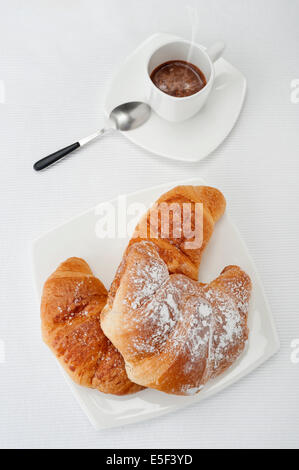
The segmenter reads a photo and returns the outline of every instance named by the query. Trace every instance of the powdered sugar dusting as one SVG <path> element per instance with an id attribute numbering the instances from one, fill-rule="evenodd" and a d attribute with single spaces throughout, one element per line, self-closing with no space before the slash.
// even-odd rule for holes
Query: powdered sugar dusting
<path id="1" fill-rule="evenodd" d="M 135 252 L 131 254 L 135 262 L 128 265 L 125 273 L 126 291 L 123 302 L 128 319 L 128 330 L 132 331 L 129 353 L 130 358 L 125 358 L 128 368 L 132 366 L 130 359 L 159 357 L 164 364 L 165 355 L 172 360 L 172 364 L 181 364 L 178 369 L 181 390 L 174 389 L 174 393 L 192 394 L 198 392 L 211 377 L 215 376 L 230 365 L 238 356 L 243 349 L 247 338 L 246 317 L 250 290 L 240 275 L 240 270 L 229 276 L 225 272 L 219 279 L 223 282 L 213 286 L 200 284 L 181 274 L 169 275 L 167 266 L 160 257 L 154 245 L 149 242 L 141 242 L 133 245 Z"/>
<path id="2" fill-rule="evenodd" d="M 130 282 L 131 287 L 128 292 L 123 301 L 127 305 L 133 310 L 137 309 L 149 298 L 154 294 L 157 290 L 168 278 L 168 270 L 166 265 L 159 257 L 155 256 L 152 251 L 148 250 L 147 253 L 147 260 L 141 258 L 138 264 L 134 264 L 129 270 Z M 141 243 L 134 245 L 134 249 L 142 255 L 144 249 Z M 151 242 L 146 245 L 152 246 Z"/>

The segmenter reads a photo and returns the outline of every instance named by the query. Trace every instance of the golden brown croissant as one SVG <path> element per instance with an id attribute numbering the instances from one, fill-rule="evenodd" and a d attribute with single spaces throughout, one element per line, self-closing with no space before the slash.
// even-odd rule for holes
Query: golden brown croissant
<path id="1" fill-rule="evenodd" d="M 157 246 L 160 256 L 166 263 L 170 273 L 179 273 L 184 274 L 194 280 L 198 280 L 198 272 L 202 254 L 212 235 L 215 222 L 224 214 L 226 203 L 223 194 L 215 188 L 204 186 L 177 186 L 160 197 L 153 206 L 141 219 L 134 232 L 127 249 L 134 243 L 144 240 L 152 241 Z M 107 308 L 111 305 L 122 275 L 122 271 L 127 252 L 125 252 L 121 263 L 109 291 Z M 190 225 L 188 217 L 184 218 L 185 212 L 188 216 L 188 211 L 184 212 L 185 208 L 190 209 Z M 189 224 L 194 233 L 188 231 Z M 166 225 L 168 230 L 164 230 Z"/>
<path id="2" fill-rule="evenodd" d="M 107 292 L 103 284 L 92 273 L 89 266 L 82 258 L 69 258 L 58 267 L 45 283 L 42 296 L 41 307 L 42 334 L 45 342 L 51 349 L 57 357 L 62 365 L 75 382 L 81 385 L 97 389 L 103 392 L 120 395 L 133 393 L 143 388 L 129 381 L 125 370 L 123 358 L 103 333 L 100 324 L 100 316 L 107 299 Z"/>
<path id="3" fill-rule="evenodd" d="M 122 275 L 111 306 L 104 309 L 101 320 L 103 330 L 124 357 L 129 378 L 140 385 L 157 389 L 169 393 L 186 395 L 198 392 L 207 381 L 225 371 L 238 357 L 244 348 L 248 336 L 247 321 L 248 302 L 251 290 L 251 282 L 247 274 L 236 266 L 229 266 L 223 270 L 219 277 L 209 284 L 201 284 L 182 274 L 170 274 L 167 264 L 163 261 L 155 244 L 143 241 L 132 245 L 127 252 L 122 269 Z"/>
<path id="4" fill-rule="evenodd" d="M 139 222 L 123 258 L 109 292 L 108 301 L 100 318 L 103 330 L 124 357 L 128 375 L 134 382 L 169 393 L 180 394 L 189 394 L 197 391 L 211 378 L 222 372 L 233 363 L 243 349 L 248 334 L 246 324 L 247 304 L 250 293 L 250 280 L 246 274 L 237 267 L 227 268 L 210 286 L 196 282 L 202 254 L 213 232 L 214 224 L 221 216 L 225 209 L 225 200 L 221 192 L 214 188 L 203 186 L 178 186 L 160 197 L 154 206 L 154 224 L 150 210 Z M 191 209 L 191 227 L 194 231 L 193 239 L 187 236 L 183 229 L 183 210 L 186 203 Z M 181 214 L 181 218 L 171 214 L 165 219 L 160 206 L 166 203 L 168 209 L 173 203 Z M 201 243 L 191 246 L 186 244 L 200 235 L 202 236 Z M 201 213 L 196 212 L 198 203 L 203 205 Z M 170 223 L 165 237 L 165 220 Z M 231 336 L 225 336 L 227 329 L 231 328 Z M 202 216 L 202 223 L 198 228 L 197 220 Z"/>

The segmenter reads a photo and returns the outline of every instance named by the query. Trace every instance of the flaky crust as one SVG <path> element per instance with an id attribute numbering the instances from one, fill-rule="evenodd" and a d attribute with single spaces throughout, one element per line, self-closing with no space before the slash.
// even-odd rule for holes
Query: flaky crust
<path id="1" fill-rule="evenodd" d="M 199 283 L 181 274 L 170 274 L 167 265 L 160 256 L 156 245 L 151 242 L 140 242 L 132 245 L 127 253 L 119 286 L 111 308 L 104 311 L 101 320 L 103 330 L 124 357 L 129 378 L 138 384 L 172 394 L 189 395 L 196 393 L 204 386 L 207 381 L 223 372 L 237 359 L 244 348 L 248 336 L 247 321 L 248 302 L 251 290 L 251 281 L 247 274 L 237 266 L 227 266 L 215 280 L 208 284 Z"/>
<path id="2" fill-rule="evenodd" d="M 221 192 L 214 188 L 203 186 L 178 186 L 160 197 L 153 207 L 161 207 L 162 203 L 177 204 L 182 208 L 185 203 L 191 205 L 192 211 L 191 220 L 193 229 L 198 215 L 195 208 L 196 203 L 202 204 L 202 244 L 194 248 L 189 248 L 186 243 L 187 239 L 182 229 L 180 237 L 172 237 L 174 223 L 179 224 L 178 220 L 171 219 L 169 236 L 165 236 L 162 217 L 158 217 L 158 223 L 153 228 L 149 210 L 139 222 L 126 250 L 108 295 L 108 301 L 102 313 L 101 324 L 104 332 L 125 358 L 127 374 L 134 382 L 169 393 L 178 394 L 190 394 L 198 392 L 207 381 L 226 370 L 237 358 L 243 349 L 248 336 L 247 323 L 247 309 L 251 286 L 250 278 L 237 266 L 227 267 L 216 280 L 207 285 L 198 283 L 198 271 L 203 251 L 212 235 L 215 223 L 225 211 L 225 200 Z"/>
<path id="3" fill-rule="evenodd" d="M 221 192 L 216 189 L 204 186 L 178 186 L 160 197 L 151 210 L 146 213 L 137 226 L 122 259 L 107 297 L 107 292 L 99 280 L 94 277 L 87 263 L 78 258 L 71 258 L 61 265 L 47 281 L 44 287 L 41 310 L 43 337 L 73 379 L 80 384 L 118 395 L 135 392 L 146 386 L 168 393 L 186 395 L 196 393 L 211 379 L 225 371 L 239 356 L 243 350 L 248 336 L 247 316 L 251 285 L 249 276 L 237 266 L 227 266 L 212 283 L 204 284 L 197 281 L 202 254 L 213 232 L 215 222 L 220 218 L 225 209 L 225 200 Z M 190 247 L 190 239 L 182 229 L 181 222 L 173 213 L 169 219 L 169 233 L 165 236 L 165 218 L 160 209 L 165 203 L 177 207 L 183 211 L 184 205 L 191 207 L 190 222 L 195 238 L 201 234 L 201 244 Z M 151 217 L 153 209 L 157 216 L 153 226 Z M 201 215 L 203 223 L 201 227 L 197 223 Z M 173 232 L 178 229 L 180 236 L 173 236 Z M 197 211 L 198 202 L 202 212 Z"/>
<path id="4" fill-rule="evenodd" d="M 131 382 L 128 378 L 125 370 L 123 358 L 103 333 L 100 323 L 100 316 L 107 299 L 107 292 L 100 280 L 93 276 L 91 269 L 83 259 L 77 258 L 69 258 L 59 266 L 53 274 L 49 277 L 44 286 L 41 303 L 41 313 L 42 335 L 45 342 L 57 357 L 64 368 L 74 381 L 81 385 L 97 389 L 105 393 L 120 395 L 133 393 L 143 388 Z"/>
<path id="5" fill-rule="evenodd" d="M 184 274 L 194 280 L 198 280 L 198 272 L 203 252 L 207 245 L 212 235 L 215 223 L 218 221 L 225 211 L 226 203 L 224 196 L 218 189 L 206 186 L 178 186 L 165 193 L 157 200 L 153 206 L 141 219 L 137 225 L 123 257 L 109 291 L 108 296 L 107 309 L 112 305 L 114 297 L 119 285 L 123 268 L 129 248 L 134 244 L 141 241 L 150 241 L 155 244 L 161 257 L 165 262 L 170 273 L 177 273 Z M 175 232 L 173 220 L 170 213 L 169 226 L 169 236 L 166 236 L 161 217 L 164 202 L 171 208 L 173 203 L 180 207 L 182 214 L 184 209 L 184 204 L 190 205 L 191 211 L 191 221 L 192 229 L 195 229 L 195 218 L 199 216 L 196 210 L 196 205 L 201 206 L 201 210 L 200 215 L 202 222 L 199 227 L 196 234 L 201 240 L 201 244 L 197 248 L 189 249 L 185 242 L 192 242 L 193 238 L 187 239 L 183 229 L 180 237 L 174 237 Z M 155 214 L 158 214 L 158 222 L 157 226 L 152 224 Z M 182 219 L 179 225 L 182 226 Z"/>

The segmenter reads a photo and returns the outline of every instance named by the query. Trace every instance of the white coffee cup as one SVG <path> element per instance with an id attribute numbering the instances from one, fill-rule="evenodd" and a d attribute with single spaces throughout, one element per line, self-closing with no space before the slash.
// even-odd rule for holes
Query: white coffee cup
<path id="1" fill-rule="evenodd" d="M 198 45 L 184 39 L 172 41 L 161 46 L 152 53 L 147 63 L 147 74 L 148 102 L 154 111 L 160 116 L 166 120 L 176 122 L 183 121 L 191 117 L 201 109 L 207 100 L 212 89 L 215 75 L 213 63 L 220 57 L 225 47 L 221 41 L 217 43 L 205 50 Z M 153 70 L 161 64 L 173 60 L 183 60 L 192 63 L 202 71 L 206 79 L 206 85 L 198 92 L 185 97 L 177 97 L 169 95 L 158 88 L 152 81 L 150 77 Z"/>

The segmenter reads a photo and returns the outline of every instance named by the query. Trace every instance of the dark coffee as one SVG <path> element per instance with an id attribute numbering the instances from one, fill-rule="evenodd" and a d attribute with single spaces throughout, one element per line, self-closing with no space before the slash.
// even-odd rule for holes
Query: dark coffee
<path id="1" fill-rule="evenodd" d="M 185 97 L 196 93 L 202 89 L 206 84 L 206 78 L 201 70 L 193 64 L 182 60 L 172 60 L 161 64 L 152 71 L 150 77 L 154 84 L 162 91 L 172 96 L 179 97 Z"/>

